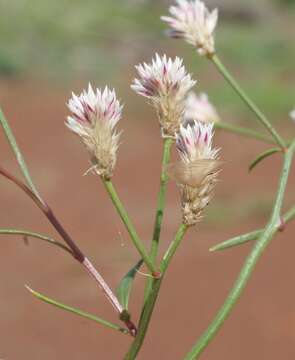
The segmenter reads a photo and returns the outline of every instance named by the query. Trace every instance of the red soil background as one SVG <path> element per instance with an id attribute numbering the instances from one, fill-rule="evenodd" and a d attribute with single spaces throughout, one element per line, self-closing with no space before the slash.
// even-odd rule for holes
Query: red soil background
<path id="1" fill-rule="evenodd" d="M 211 253 L 207 250 L 213 245 L 232 236 L 259 228 L 265 224 L 266 216 L 254 210 L 260 205 L 260 198 L 274 198 L 281 161 L 280 156 L 276 155 L 264 161 L 249 175 L 247 169 L 248 164 L 266 145 L 229 134 L 217 133 L 216 142 L 221 148 L 225 165 L 213 201 L 221 205 L 215 220 L 205 218 L 203 222 L 189 231 L 173 261 L 165 279 L 146 340 L 138 359 L 181 359 L 186 353 L 209 323 L 223 302 L 251 248 L 250 244 L 219 253 Z M 52 84 L 24 80 L 20 81 L 2 81 L 0 87 L 1 104 L 8 118 L 37 185 L 43 195 L 69 232 L 94 262 L 114 289 L 124 273 L 137 261 L 138 257 L 98 178 L 92 175 L 82 176 L 89 165 L 86 153 L 76 138 L 63 126 L 67 112 L 65 104 L 73 87 L 61 89 Z M 31 238 L 27 247 L 20 237 L 1 236 L 0 287 L 0 358 L 6 360 L 31 359 L 80 359 L 122 359 L 132 340 L 128 337 L 40 302 L 24 289 L 24 283 L 49 296 L 112 321 L 117 320 L 112 308 L 82 268 L 64 252 Z M 225 359 L 229 360 L 264 359 L 295 359 L 295 292 L 294 281 L 295 225 L 290 223 L 282 234 L 278 234 L 264 254 L 241 299 L 215 339 L 200 358 L 206 360 Z M 122 199 L 147 247 L 150 243 L 159 179 L 161 144 L 157 122 L 149 117 L 153 113 L 139 114 L 127 108 L 121 126 L 124 130 L 114 182 Z M 59 238 L 44 217 L 26 196 L 4 179 L 0 179 L 0 225 L 33 230 Z M 170 183 L 161 246 L 162 254 L 180 223 L 179 199 L 175 184 Z M 1 164 L 14 173 L 20 174 L 14 158 L 4 137 L 0 133 L 0 150 Z M 134 321 L 138 320 L 145 278 L 138 275 L 130 303 Z M 247 212 L 237 217 L 237 210 L 249 201 L 253 202 L 254 216 Z M 294 185 L 295 175 L 293 169 L 288 186 L 289 204 L 294 200 Z M 219 220 L 225 213 L 229 214 L 226 225 Z"/>

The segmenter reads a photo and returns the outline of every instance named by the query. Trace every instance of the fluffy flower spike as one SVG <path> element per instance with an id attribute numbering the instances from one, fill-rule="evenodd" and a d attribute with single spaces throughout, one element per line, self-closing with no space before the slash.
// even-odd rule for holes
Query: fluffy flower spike
<path id="1" fill-rule="evenodd" d="M 176 0 L 177 5 L 169 8 L 170 16 L 162 16 L 161 19 L 167 23 L 172 29 L 168 32 L 171 37 L 178 38 L 182 38 L 187 42 L 196 48 L 200 55 L 212 56 L 215 52 L 214 37 L 214 31 L 216 27 L 218 19 L 218 10 L 216 9 L 210 13 L 203 2 L 199 0 Z"/>
<path id="2" fill-rule="evenodd" d="M 219 116 L 214 106 L 210 102 L 208 98 L 207 94 L 203 93 L 197 96 L 194 92 L 190 92 L 187 97 L 185 104 L 185 109 L 184 120 L 189 121 L 195 119 L 201 121 L 205 123 L 212 123 L 220 121 Z"/>
<path id="3" fill-rule="evenodd" d="M 115 127 L 121 117 L 122 107 L 116 97 L 115 91 L 106 87 L 103 91 L 99 89 L 93 90 L 92 86 L 89 84 L 88 90 L 85 90 L 78 96 L 73 93 L 67 105 L 71 113 L 66 122 L 66 126 L 72 131 L 79 136 L 86 147 L 90 155 L 92 164 L 93 165 L 91 169 L 104 178 L 109 179 L 112 175 L 116 160 L 116 154 L 120 135 L 116 132 Z"/>
<path id="4" fill-rule="evenodd" d="M 220 163 L 218 160 L 218 154 L 219 150 L 212 148 L 213 128 L 213 124 L 207 124 L 194 120 L 180 127 L 180 131 L 176 141 L 176 146 L 182 161 L 169 165 L 167 169 L 169 175 L 177 182 L 180 189 L 182 206 L 183 222 L 188 225 L 194 225 L 201 219 L 202 211 L 208 204 L 212 196 L 212 191 L 217 181 L 217 175 L 219 171 Z"/>
<path id="5" fill-rule="evenodd" d="M 165 55 L 161 57 L 157 54 L 150 64 L 141 64 L 136 67 L 139 77 L 138 79 L 135 79 L 131 87 L 135 92 L 149 99 L 154 107 L 156 108 L 160 124 L 162 129 L 162 133 L 164 137 L 174 137 L 176 132 L 178 132 L 184 110 L 184 100 L 187 93 L 196 83 L 186 71 L 183 65 L 183 60 L 177 57 L 173 60 Z"/>

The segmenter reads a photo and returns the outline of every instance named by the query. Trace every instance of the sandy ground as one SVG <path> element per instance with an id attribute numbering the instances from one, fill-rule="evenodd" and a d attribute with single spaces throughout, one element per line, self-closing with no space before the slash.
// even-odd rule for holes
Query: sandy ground
<path id="1" fill-rule="evenodd" d="M 245 215 L 236 218 L 236 209 L 251 200 L 259 207 L 260 196 L 271 198 L 276 188 L 280 163 L 279 155 L 267 160 L 249 176 L 246 166 L 265 145 L 226 134 L 217 134 L 217 144 L 222 147 L 222 157 L 225 163 L 214 201 L 222 204 L 220 211 L 229 213 L 233 220 L 225 226 L 218 221 L 204 221 L 188 233 L 167 274 L 146 340 L 138 359 L 143 360 L 152 359 L 175 360 L 183 358 L 219 308 L 236 277 L 245 257 L 250 250 L 251 244 L 220 253 L 209 253 L 210 246 L 229 237 L 258 228 L 265 223 L 266 217 Z M 63 252 L 31 238 L 27 247 L 21 238 L 1 236 L 0 286 L 0 358 L 5 360 L 100 359 L 110 360 L 122 359 L 130 344 L 130 338 L 40 302 L 31 296 L 24 288 L 24 284 L 66 303 L 94 313 L 106 319 L 117 321 L 112 309 L 93 282 L 79 265 Z M 88 166 L 87 155 L 77 140 L 63 125 L 67 110 L 64 105 L 70 93 L 69 89 L 48 88 L 41 83 L 2 81 L 0 87 L 0 100 L 27 160 L 32 174 L 40 190 L 64 225 L 114 288 L 121 277 L 138 258 L 121 223 L 97 178 L 91 175 L 81 176 Z M 295 293 L 294 280 L 295 226 L 291 223 L 284 232 L 276 237 L 263 256 L 242 298 L 218 335 L 201 357 L 205 360 L 295 359 Z M 136 107 L 130 107 L 122 123 L 124 134 L 114 181 L 121 197 L 146 245 L 149 246 L 153 222 L 161 154 L 161 144 L 156 121 L 149 119 L 151 113 L 144 106 L 144 115 L 135 112 Z M 32 202 L 12 185 L 0 178 L 0 225 L 34 230 L 59 238 Z M 179 200 L 175 185 L 171 183 L 169 187 L 161 250 L 166 248 L 180 221 Z M 17 166 L 4 137 L 0 135 L 0 163 L 14 173 L 18 173 Z M 132 318 L 138 319 L 145 277 L 138 275 L 131 301 Z M 294 184 L 295 176 L 293 168 L 289 188 L 290 200 L 294 199 Z"/>

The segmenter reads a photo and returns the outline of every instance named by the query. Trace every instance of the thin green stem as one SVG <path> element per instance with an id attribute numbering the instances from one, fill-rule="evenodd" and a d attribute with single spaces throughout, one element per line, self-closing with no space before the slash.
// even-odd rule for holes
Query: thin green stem
<path id="1" fill-rule="evenodd" d="M 152 274 L 156 277 L 160 275 L 147 252 L 138 235 L 119 197 L 118 196 L 116 191 L 111 181 L 109 180 L 103 180 L 104 185 L 121 219 L 125 225 L 128 232 L 134 245 L 138 251 L 146 265 Z"/>
<path id="2" fill-rule="evenodd" d="M 124 360 L 134 360 L 140 350 L 147 332 L 153 311 L 159 292 L 164 275 L 174 255 L 176 250 L 180 244 L 183 238 L 185 233 L 188 228 L 187 225 L 181 224 L 176 234 L 174 239 L 166 253 L 163 258 L 160 265 L 160 269 L 162 273 L 161 279 L 153 279 L 152 286 L 151 290 L 145 303 L 140 319 L 138 327 L 138 333 L 127 354 L 125 355 Z"/>
<path id="3" fill-rule="evenodd" d="M 279 183 L 278 190 L 271 217 L 269 221 L 253 248 L 249 255 L 246 259 L 241 271 L 236 281 L 227 298 L 214 319 L 207 329 L 199 339 L 190 352 L 185 356 L 184 360 L 189 360 L 198 359 L 201 354 L 210 342 L 215 336 L 222 325 L 231 312 L 234 306 L 237 302 L 251 275 L 260 257 L 276 232 L 278 226 L 281 222 L 280 216 L 284 195 L 295 147 L 295 140 L 284 155 L 284 162 Z"/>
<path id="4" fill-rule="evenodd" d="M 150 254 L 152 261 L 156 266 L 156 260 L 158 252 L 159 242 L 163 217 L 165 202 L 166 191 L 168 179 L 168 176 L 166 172 L 166 167 L 170 160 L 171 147 L 173 143 L 173 139 L 168 138 L 164 140 L 164 145 L 162 163 L 161 175 L 160 184 L 160 188 L 158 196 L 158 200 L 154 227 L 152 244 Z"/>
<path id="5" fill-rule="evenodd" d="M 263 141 L 263 142 L 271 144 L 276 144 L 276 141 L 274 140 L 270 137 L 266 135 L 260 133 L 248 128 L 240 127 L 230 124 L 223 122 L 217 122 L 213 124 L 215 128 L 223 130 L 240 135 L 251 138 Z"/>
<path id="6" fill-rule="evenodd" d="M 160 270 L 164 273 L 165 273 L 172 259 L 184 236 L 189 226 L 185 224 L 181 224 L 176 234 L 174 239 L 170 245 L 164 256 L 160 265 Z"/>
<path id="7" fill-rule="evenodd" d="M 0 122 L 5 133 L 7 139 L 16 157 L 17 161 L 29 187 L 38 198 L 41 199 L 41 197 L 37 189 L 34 184 L 24 159 L 11 129 L 0 107 Z"/>
<path id="8" fill-rule="evenodd" d="M 26 289 L 32 294 L 39 299 L 44 302 L 54 306 L 58 308 L 75 314 L 79 316 L 95 322 L 110 328 L 121 332 L 125 334 L 129 334 L 128 330 L 123 328 L 118 325 L 105 320 L 98 317 L 92 314 L 83 311 L 77 308 L 76 308 L 69 306 L 47 297 L 40 293 L 35 291 L 28 286 L 26 285 Z"/>
<path id="9" fill-rule="evenodd" d="M 285 142 L 282 138 L 277 132 L 263 113 L 259 109 L 255 104 L 242 89 L 226 68 L 220 60 L 217 55 L 214 55 L 210 58 L 214 64 L 225 79 L 232 87 L 237 93 L 240 97 L 253 112 L 257 117 L 259 121 L 260 121 L 273 137 L 278 145 L 285 150 L 286 146 Z"/>
<path id="10" fill-rule="evenodd" d="M 286 213 L 285 214 L 283 217 L 283 219 L 286 224 L 295 218 L 295 206 L 293 207 Z"/>
<path id="11" fill-rule="evenodd" d="M 258 230 L 257 230 L 244 234 L 231 238 L 218 244 L 214 246 L 209 249 L 210 252 L 219 251 L 231 248 L 232 247 L 243 244 L 250 241 L 257 240 L 264 230 L 262 229 Z"/>
<path id="12" fill-rule="evenodd" d="M 171 147 L 173 143 L 173 139 L 169 138 L 164 139 L 163 151 L 162 164 L 160 182 L 160 187 L 158 195 L 156 215 L 155 220 L 153 234 L 152 243 L 150 253 L 151 260 L 156 267 L 156 264 L 159 245 L 160 235 L 164 212 L 166 192 L 168 180 L 168 176 L 166 172 L 166 167 L 170 160 Z M 151 289 L 153 279 L 148 278 L 145 290 L 145 294 L 144 298 L 146 299 Z"/>
<path id="13" fill-rule="evenodd" d="M 26 237 L 37 238 L 44 241 L 48 243 L 56 246 L 66 251 L 72 255 L 74 255 L 73 254 L 72 250 L 65 245 L 47 236 L 38 233 L 25 230 L 21 230 L 9 228 L 1 228 L 0 230 L 0 234 L 13 235 L 20 235 Z"/>
<path id="14" fill-rule="evenodd" d="M 257 240 L 262 233 L 263 233 L 263 229 L 259 229 L 239 236 L 237 236 L 222 242 L 210 248 L 209 251 L 219 251 L 228 249 L 238 245 L 240 245 L 250 241 Z M 281 228 L 281 226 L 283 226 L 295 218 L 295 206 L 282 216 L 282 224 L 278 224 L 277 229 L 278 232 Z"/>

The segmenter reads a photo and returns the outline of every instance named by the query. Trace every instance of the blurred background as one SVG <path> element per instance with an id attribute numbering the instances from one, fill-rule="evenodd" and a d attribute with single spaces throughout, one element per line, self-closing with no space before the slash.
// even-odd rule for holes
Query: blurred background
<path id="1" fill-rule="evenodd" d="M 161 147 L 158 124 L 153 111 L 143 99 L 132 93 L 130 84 L 135 75 L 134 65 L 143 61 L 149 62 L 156 52 L 182 56 L 186 66 L 198 83 L 196 90 L 207 92 L 224 121 L 262 130 L 254 117 L 206 59 L 198 57 L 192 48 L 181 41 L 167 39 L 164 34 L 165 26 L 159 19 L 173 2 L 156 0 L 50 0 L 0 0 L 0 103 L 14 131 L 38 187 L 66 228 L 95 263 L 114 289 L 124 273 L 139 259 L 98 178 L 82 175 L 89 167 L 86 153 L 80 143 L 63 125 L 67 114 L 66 103 L 72 91 L 79 94 L 89 81 L 96 87 L 113 86 L 125 105 L 121 127 L 124 131 L 114 181 L 121 197 L 147 247 L 150 243 L 159 179 Z M 214 199 L 208 208 L 203 222 L 189 231 L 167 274 L 146 340 L 138 359 L 181 359 L 206 327 L 222 303 L 250 249 L 251 244 L 218 253 L 209 253 L 208 248 L 228 238 L 263 226 L 269 214 L 276 189 L 281 161 L 279 154 L 267 159 L 249 175 L 248 164 L 269 145 L 217 131 L 216 144 L 221 147 L 224 166 Z M 70 258 L 59 250 L 31 238 L 27 246 L 20 237 L 1 236 L 0 292 L 0 358 L 7 360 L 30 359 L 122 359 L 130 344 L 129 338 L 39 302 L 24 289 L 24 283 L 47 295 L 112 321 L 117 321 L 112 309 L 87 274 Z M 216 44 L 220 56 L 267 115 L 288 139 L 295 135 L 295 127 L 287 115 L 295 105 L 294 36 L 295 0 L 281 0 L 207 0 L 207 6 L 220 8 L 220 18 L 216 35 Z M 202 356 L 204 360 L 227 359 L 295 359 L 295 289 L 293 285 L 294 261 L 294 224 L 290 224 L 284 232 L 275 238 L 261 260 L 242 298 L 218 335 Z M 0 227 L 26 228 L 59 238 L 29 199 L 4 179 L 0 179 Z M 170 183 L 160 253 L 165 251 L 181 219 L 178 194 L 175 184 Z M 12 172 L 21 176 L 4 136 L 0 134 L 0 163 Z M 138 274 L 130 303 L 134 320 L 138 319 L 145 278 Z M 285 209 L 294 203 L 294 168 L 291 174 Z"/>

